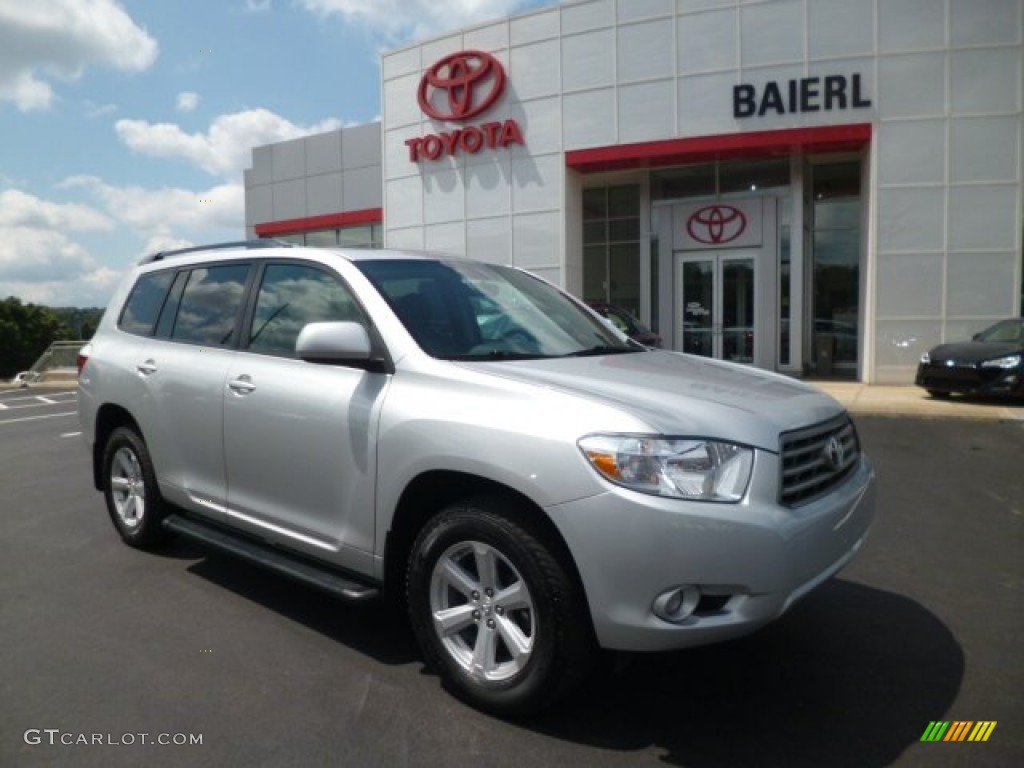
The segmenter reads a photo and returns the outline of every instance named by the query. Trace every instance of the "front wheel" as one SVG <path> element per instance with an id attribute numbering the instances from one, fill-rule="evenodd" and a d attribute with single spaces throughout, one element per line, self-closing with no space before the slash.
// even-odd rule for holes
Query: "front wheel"
<path id="1" fill-rule="evenodd" d="M 931 389 L 926 390 L 930 396 L 935 399 L 948 399 L 952 393 L 946 391 Z"/>
<path id="2" fill-rule="evenodd" d="M 112 521 L 125 543 L 138 548 L 149 548 L 165 538 L 166 532 L 161 526 L 162 519 L 166 516 L 166 509 L 158 489 L 152 462 L 145 443 L 138 433 L 127 427 L 119 427 L 112 432 L 105 446 L 103 467 L 104 493 L 108 511 Z"/>
<path id="3" fill-rule="evenodd" d="M 481 709 L 503 715 L 525 714 L 550 704 L 580 682 L 590 668 L 595 648 L 585 602 L 568 570 L 542 536 L 497 499 L 480 499 L 448 507 L 427 523 L 414 544 L 408 569 L 407 596 L 412 628 L 427 660 L 459 696 Z"/>

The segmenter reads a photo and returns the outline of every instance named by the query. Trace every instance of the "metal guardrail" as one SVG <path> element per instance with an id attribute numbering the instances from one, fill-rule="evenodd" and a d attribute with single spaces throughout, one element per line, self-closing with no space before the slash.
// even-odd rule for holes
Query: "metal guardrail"
<path id="1" fill-rule="evenodd" d="M 43 353 L 31 367 L 28 371 L 18 374 L 15 381 L 24 385 L 44 380 L 49 374 L 59 370 L 70 372 L 75 371 L 77 367 L 77 356 L 82 347 L 88 342 L 84 340 L 65 340 L 61 341 L 54 341 Z"/>

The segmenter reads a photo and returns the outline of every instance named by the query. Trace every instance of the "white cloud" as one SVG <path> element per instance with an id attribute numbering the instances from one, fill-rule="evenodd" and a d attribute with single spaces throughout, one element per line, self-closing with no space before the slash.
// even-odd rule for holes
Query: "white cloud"
<path id="1" fill-rule="evenodd" d="M 109 103 L 100 105 L 88 100 L 84 102 L 85 111 L 84 113 L 87 118 L 94 119 L 106 116 L 115 113 L 118 109 L 117 104 Z"/>
<path id="2" fill-rule="evenodd" d="M 347 22 L 357 22 L 386 35 L 393 40 L 402 37 L 422 37 L 506 16 L 527 5 L 537 5 L 529 0 L 449 0 L 445 3 L 434 0 L 299 0 L 307 10 L 322 16 L 339 15 Z"/>
<path id="3" fill-rule="evenodd" d="M 25 112 L 45 109 L 49 107 L 53 98 L 52 88 L 47 84 L 35 78 L 30 71 L 17 71 L 9 74 L 0 69 L 0 102 L 7 101 L 13 102 L 19 110 Z"/>
<path id="4" fill-rule="evenodd" d="M 109 184 L 95 176 L 73 176 L 63 181 L 59 186 L 65 189 L 79 188 L 85 190 L 103 206 L 109 216 L 133 228 L 145 237 L 181 237 L 185 233 L 192 234 L 233 232 L 240 236 L 244 229 L 244 190 L 241 184 L 223 184 L 199 191 L 170 187 L 151 189 L 134 185 L 118 186 Z"/>
<path id="5" fill-rule="evenodd" d="M 200 95 L 194 92 L 183 92 L 178 94 L 176 104 L 178 110 L 186 113 L 194 111 L 198 106 L 200 102 Z"/>
<path id="6" fill-rule="evenodd" d="M 79 203 L 55 203 L 15 189 L 0 190 L 0 283 L 3 295 L 16 295 L 26 301 L 52 305 L 99 306 L 105 303 L 121 275 L 119 271 L 101 264 L 79 243 L 74 240 L 74 233 L 110 232 L 116 228 L 116 222 L 95 208 Z"/>
<path id="7" fill-rule="evenodd" d="M 269 11 L 271 8 L 271 0 L 246 0 L 246 6 L 248 11 L 253 12 L 258 12 Z"/>
<path id="8" fill-rule="evenodd" d="M 311 126 L 299 126 L 268 110 L 261 108 L 219 116 L 215 119 L 206 133 L 187 133 L 174 123 L 152 123 L 142 120 L 118 120 L 114 127 L 122 142 L 138 153 L 158 157 L 185 159 L 208 173 L 228 178 L 240 176 L 241 172 L 250 165 L 251 149 L 256 146 L 283 141 L 314 133 L 336 129 L 342 126 L 341 120 L 328 119 Z"/>
<path id="9" fill-rule="evenodd" d="M 97 265 L 83 247 L 73 242 L 60 232 L 25 226 L 5 226 L 0 229 L 3 235 L 0 245 L 0 276 L 5 283 L 9 281 L 36 281 L 44 279 L 77 278 Z"/>
<path id="10" fill-rule="evenodd" d="M 0 230 L 13 227 L 18 228 L 32 227 L 56 230 L 89 231 L 108 231 L 114 228 L 114 222 L 95 208 L 76 203 L 56 203 L 39 198 L 16 189 L 0 191 Z"/>
<path id="11" fill-rule="evenodd" d="M 177 188 L 149 189 L 136 185 L 116 186 L 94 176 L 74 176 L 57 185 L 68 194 L 76 192 L 96 202 L 95 207 L 84 203 L 56 203 L 13 189 L 0 191 L 0 294 L 15 295 L 27 301 L 56 306 L 104 306 L 130 264 L 157 251 L 189 246 L 195 243 L 241 239 L 244 231 L 244 190 L 240 184 L 221 184 L 199 191 Z M 100 240 L 105 244 L 94 243 L 92 251 L 76 240 L 76 232 L 91 241 Z"/>
<path id="12" fill-rule="evenodd" d="M 53 306 L 104 306 L 123 275 L 122 271 L 99 264 L 86 249 L 58 231 L 25 226 L 0 226 L 0 282 L 3 286 L 3 295 L 16 295 L 24 301 Z"/>
<path id="13" fill-rule="evenodd" d="M 55 92 L 46 78 L 77 79 L 90 65 L 106 65 L 125 71 L 142 71 L 149 67 L 157 56 L 158 44 L 126 14 L 115 0 L 33 0 L 29 2 L 7 1 L 0 3 L 0 75 L 0 101 L 12 102 L 21 111 L 44 110 L 52 104 Z"/>

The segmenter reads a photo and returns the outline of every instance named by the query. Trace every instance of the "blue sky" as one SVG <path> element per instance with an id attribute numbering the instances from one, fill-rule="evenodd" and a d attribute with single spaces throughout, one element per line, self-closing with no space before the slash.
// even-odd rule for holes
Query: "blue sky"
<path id="1" fill-rule="evenodd" d="M 0 0 L 0 295 L 55 306 L 103 306 L 128 267 L 144 255 L 162 248 L 242 238 L 245 229 L 242 171 L 250 165 L 250 148 L 379 117 L 379 52 L 423 37 L 553 3 L 558 0 L 133 0 Z"/>

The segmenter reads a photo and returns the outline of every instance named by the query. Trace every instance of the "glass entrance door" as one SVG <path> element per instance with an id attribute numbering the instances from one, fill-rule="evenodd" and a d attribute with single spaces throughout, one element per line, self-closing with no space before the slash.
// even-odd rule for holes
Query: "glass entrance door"
<path id="1" fill-rule="evenodd" d="M 676 295 L 677 347 L 687 353 L 745 363 L 754 362 L 755 340 L 755 253 L 741 252 L 707 252 L 677 256 L 677 290 Z"/>

